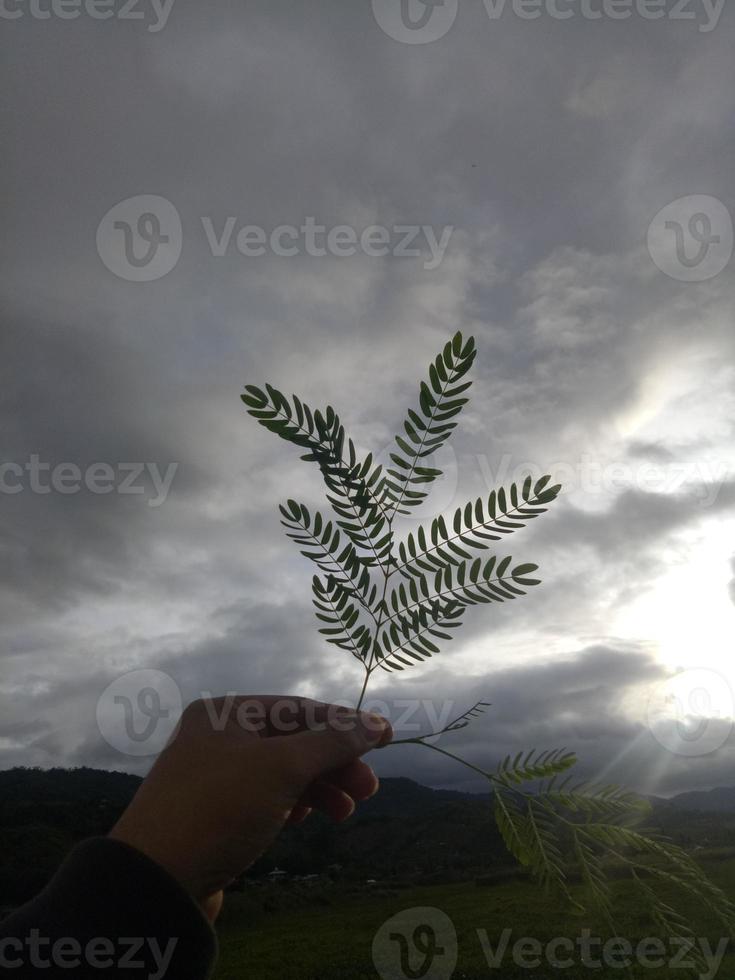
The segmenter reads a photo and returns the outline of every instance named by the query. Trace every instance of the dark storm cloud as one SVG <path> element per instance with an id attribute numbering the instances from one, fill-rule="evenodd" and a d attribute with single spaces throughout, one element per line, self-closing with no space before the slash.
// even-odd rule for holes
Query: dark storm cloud
<path id="1" fill-rule="evenodd" d="M 641 792 L 670 795 L 690 785 L 706 786 L 711 778 L 730 781 L 735 749 L 731 736 L 717 752 L 688 758 L 674 753 L 657 742 L 646 726 L 630 709 L 630 699 L 642 700 L 643 708 L 669 673 L 644 651 L 623 645 L 590 647 L 543 664 L 512 667 L 467 679 L 449 674 L 453 718 L 481 699 L 491 703 L 491 707 L 464 730 L 443 736 L 439 745 L 490 771 L 507 755 L 515 756 L 520 750 L 565 748 L 578 754 L 578 776 L 589 781 L 618 781 Z M 397 746 L 382 753 L 378 761 L 381 772 L 395 776 L 406 770 L 406 759 L 419 780 L 483 791 L 483 780 L 457 766 L 448 767 L 441 755 L 419 746 Z M 410 730 L 396 734 L 415 738 L 417 720 L 424 722 L 420 734 L 434 729 L 427 727 L 428 711 L 422 702 L 432 703 L 434 714 L 440 716 L 444 706 L 432 698 L 441 669 L 426 681 L 407 681 L 406 690 L 395 693 L 402 679 L 381 687 L 374 699 L 376 708 L 387 704 L 395 721 L 403 717 Z"/>
<path id="2" fill-rule="evenodd" d="M 669 795 L 690 785 L 705 786 L 711 778 L 725 779 L 732 762 L 732 739 L 715 754 L 684 759 L 659 744 L 630 710 L 631 697 L 647 701 L 668 673 L 643 650 L 622 644 L 595 647 L 560 656 L 551 662 L 513 666 L 476 675 L 471 680 L 452 672 L 451 654 L 445 655 L 444 665 L 390 677 L 376 685 L 365 706 L 386 713 L 396 725 L 396 738 L 414 737 L 441 727 L 480 700 L 490 701 L 490 707 L 465 730 L 443 736 L 438 744 L 491 771 L 503 757 L 532 749 L 565 748 L 578 754 L 578 777 L 589 780 L 619 780 L 642 792 Z M 244 613 L 221 640 L 158 665 L 178 683 L 184 703 L 197 697 L 221 696 L 253 689 L 331 697 L 349 703 L 349 696 L 349 668 L 342 672 L 340 683 L 324 678 L 319 692 L 308 689 L 321 654 L 313 643 L 300 644 L 296 633 L 275 610 L 259 625 Z M 69 701 L 75 715 L 86 720 L 72 749 L 67 740 L 69 730 L 44 731 L 44 724 L 7 725 L 0 735 L 21 740 L 31 735 L 25 755 L 6 749 L 1 756 L 8 764 L 24 758 L 37 764 L 49 764 L 61 755 L 70 764 L 99 766 L 145 773 L 152 759 L 130 757 L 107 743 L 94 722 L 96 702 L 115 674 L 98 672 L 80 683 L 79 679 L 64 681 L 44 696 L 27 702 L 40 714 Z M 483 791 L 484 781 L 428 749 L 415 746 L 396 746 L 370 758 L 382 775 L 406 774 L 423 782 Z M 437 699 L 438 685 L 446 689 L 447 698 Z M 237 683 L 239 677 L 248 678 L 245 687 Z"/>
<path id="3" fill-rule="evenodd" d="M 163 529 L 155 510 L 167 501 L 143 465 L 149 463 L 163 476 L 176 464 L 168 484 L 174 506 L 181 506 L 205 480 L 205 474 L 187 459 L 177 412 L 175 389 L 164 397 L 154 392 L 158 368 L 141 352 L 132 350 L 124 341 L 78 325 L 33 323 L 27 319 L 6 321 L 2 339 L 3 389 L 3 479 L 0 584 L 11 596 L 19 592 L 24 600 L 55 607 L 75 602 L 84 591 L 107 592 L 118 588 L 124 575 L 138 574 L 147 557 L 149 535 Z M 82 478 L 62 481 L 56 490 L 51 472 L 66 465 L 79 468 Z M 85 482 L 84 474 L 97 463 L 114 470 L 113 479 Z M 32 457 L 38 460 L 35 482 L 31 475 Z"/>
<path id="4" fill-rule="evenodd" d="M 247 4 L 216 12 L 176 0 L 164 29 L 151 34 L 143 23 L 20 20 L 4 24 L 7 148 L 3 160 L 3 320 L 0 391 L 2 461 L 23 465 L 35 454 L 48 465 L 147 462 L 178 467 L 161 506 L 149 479 L 143 495 L 0 493 L 0 655 L 4 659 L 1 761 L 145 767 L 120 757 L 95 729 L 96 700 L 113 678 L 138 667 L 158 667 L 173 676 L 185 701 L 202 691 L 283 690 L 351 700 L 360 684 L 359 669 L 318 642 L 308 597 L 308 565 L 282 537 L 274 503 L 288 495 L 319 502 L 319 475 L 297 467 L 295 454 L 247 420 L 237 396 L 244 382 L 268 380 L 317 404 L 334 403 L 361 448 L 384 449 L 415 390 L 417 375 L 456 327 L 478 338 L 475 396 L 456 438 L 456 483 L 436 506 L 448 510 L 495 484 L 502 465 L 567 470 L 568 496 L 506 551 L 541 565 L 545 586 L 519 603 L 471 612 L 461 639 L 403 686 L 427 697 L 446 688 L 461 708 L 479 690 L 494 708 L 456 743 L 479 754 L 489 736 L 494 758 L 535 741 L 579 747 L 594 772 L 635 742 L 630 771 L 642 785 L 657 753 L 640 738 L 643 722 L 620 701 L 663 675 L 647 648 L 615 639 L 608 620 L 665 567 L 664 546 L 677 534 L 710 518 L 727 519 L 733 505 L 732 458 L 732 284 L 726 273 L 710 283 L 683 285 L 657 272 L 644 249 L 653 214 L 674 198 L 703 191 L 733 203 L 727 127 L 735 89 L 731 13 L 706 37 L 684 23 L 490 22 L 481 6 L 462 8 L 453 31 L 436 44 L 412 47 L 385 36 L 366 5 Z M 327 226 L 413 223 L 455 227 L 443 261 L 434 271 L 406 258 L 213 255 L 202 222 L 297 226 L 310 215 Z M 160 194 L 175 204 L 184 226 L 181 260 L 165 278 L 147 284 L 124 281 L 105 268 L 94 246 L 99 219 L 118 201 L 140 194 Z M 451 766 L 407 747 L 384 764 L 399 773 L 409 752 L 417 778 L 441 783 L 461 778 Z M 718 759 L 672 764 L 668 788 L 723 780 Z M 629 466 L 620 486 L 591 491 L 575 475 L 584 455 L 601 467 Z M 645 465 L 689 467 L 686 485 L 641 487 L 636 473 Z"/>
<path id="5" fill-rule="evenodd" d="M 633 441 L 628 448 L 628 453 L 631 458 L 635 459 L 639 458 L 650 461 L 654 460 L 660 462 L 669 462 L 676 458 L 674 454 L 664 446 L 658 444 Z"/>

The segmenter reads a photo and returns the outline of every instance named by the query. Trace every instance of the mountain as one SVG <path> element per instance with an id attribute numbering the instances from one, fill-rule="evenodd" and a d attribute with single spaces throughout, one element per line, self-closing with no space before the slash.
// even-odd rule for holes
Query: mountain
<path id="1" fill-rule="evenodd" d="M 669 805 L 681 810 L 694 811 L 705 813 L 735 813 L 735 787 L 721 787 L 706 791 L 693 791 L 681 793 L 665 802 Z"/>
<path id="2" fill-rule="evenodd" d="M 249 869 L 246 877 L 257 878 L 268 874 L 276 866 L 293 875 L 325 874 L 337 867 L 343 877 L 361 879 L 371 878 L 429 882 L 504 875 L 513 865 L 492 818 L 490 796 L 432 789 L 407 778 L 384 778 L 378 795 L 361 804 L 353 818 L 337 826 L 318 812 L 300 826 L 286 828 L 266 854 Z M 86 837 L 108 833 L 140 785 L 140 778 L 128 774 L 87 768 L 42 770 L 17 768 L 0 772 L 0 906 L 26 900 L 43 886 L 73 844 Z M 735 787 L 682 794 L 670 800 L 654 800 L 649 827 L 685 846 L 731 846 L 735 840 Z"/>
<path id="3" fill-rule="evenodd" d="M 82 768 L 72 770 L 16 768 L 0 772 L 0 906 L 24 901 L 41 889 L 74 843 L 86 837 L 107 833 L 127 805 L 140 782 L 138 778 L 125 773 Z"/>
<path id="4" fill-rule="evenodd" d="M 401 813 L 410 815 L 424 811 L 427 807 L 431 808 L 440 804 L 487 800 L 488 796 L 448 790 L 430 788 L 405 777 L 385 777 L 380 780 L 380 792 L 360 805 L 361 813 L 372 816 Z"/>
<path id="5" fill-rule="evenodd" d="M 101 770 L 85 767 L 71 769 L 53 768 L 48 770 L 18 767 L 0 772 L 0 815 L 10 803 L 45 804 L 75 803 L 105 800 L 117 804 L 127 804 L 142 780 L 138 777 L 124 772 Z"/>
<path id="6" fill-rule="evenodd" d="M 276 865 L 292 874 L 326 873 L 330 867 L 339 866 L 344 875 L 363 878 L 402 876 L 430 881 L 431 877 L 464 875 L 508 865 L 508 856 L 491 816 L 488 797 L 426 787 L 406 778 L 382 779 L 380 793 L 360 806 L 354 817 L 339 826 L 317 812 L 301 826 L 286 828 L 265 856 L 248 871 L 250 878 L 267 874 Z M 17 768 L 0 772 L 0 905 L 24 901 L 43 886 L 73 844 L 82 838 L 107 833 L 129 802 L 141 781 L 130 774 L 85 768 L 41 770 Z"/>
<path id="7" fill-rule="evenodd" d="M 96 827 L 102 827 L 109 815 L 114 815 L 128 804 L 141 782 L 141 778 L 124 772 L 100 770 L 84 767 L 69 769 L 19 768 L 0 770 L 0 827 L 48 819 L 55 824 L 67 825 L 70 830 L 80 829 L 71 816 L 85 815 L 84 823 L 91 823 Z M 382 778 L 380 792 L 360 806 L 360 814 L 370 818 L 394 815 L 414 816 L 442 804 L 485 801 L 489 796 L 426 787 L 408 778 Z"/>

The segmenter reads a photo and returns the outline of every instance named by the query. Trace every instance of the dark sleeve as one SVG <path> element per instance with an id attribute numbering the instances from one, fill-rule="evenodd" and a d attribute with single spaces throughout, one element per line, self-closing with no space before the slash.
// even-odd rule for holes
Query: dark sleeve
<path id="1" fill-rule="evenodd" d="M 217 952 L 215 934 L 199 907 L 171 876 L 149 858 L 126 844 L 106 838 L 92 838 L 75 847 L 48 885 L 36 898 L 0 921 L 0 973 L 10 978 L 42 977 L 48 980 L 140 980 L 207 980 Z"/>

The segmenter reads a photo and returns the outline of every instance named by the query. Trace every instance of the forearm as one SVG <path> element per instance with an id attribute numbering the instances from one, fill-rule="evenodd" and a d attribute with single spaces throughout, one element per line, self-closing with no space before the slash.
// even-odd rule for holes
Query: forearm
<path id="1" fill-rule="evenodd" d="M 213 930 L 197 904 L 170 875 L 144 855 L 123 843 L 105 838 L 93 838 L 76 847 L 41 894 L 0 922 L 0 972 L 25 978 L 36 974 L 49 980 L 73 976 L 82 980 L 119 980 L 206 980 L 210 975 L 216 954 L 216 940 Z"/>

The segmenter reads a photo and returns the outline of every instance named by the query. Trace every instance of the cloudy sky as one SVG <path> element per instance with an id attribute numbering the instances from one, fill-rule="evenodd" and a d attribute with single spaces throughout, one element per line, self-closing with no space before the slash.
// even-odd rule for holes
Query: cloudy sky
<path id="1" fill-rule="evenodd" d="M 335 405 L 360 449 L 385 451 L 428 363 L 457 328 L 477 339 L 474 388 L 423 521 L 527 474 L 552 473 L 565 490 L 549 513 L 502 545 L 501 553 L 540 564 L 544 585 L 510 605 L 471 611 L 461 636 L 438 657 L 401 675 L 376 674 L 369 699 L 409 726 L 483 698 L 494 706 L 453 744 L 481 765 L 521 748 L 566 746 L 579 752 L 583 772 L 663 795 L 735 782 L 735 736 L 730 735 L 735 679 L 735 345 L 732 241 L 735 85 L 735 11 L 712 2 L 503 4 L 384 0 L 152 5 L 96 7 L 33 8 L 19 1 L 3 14 L 3 177 L 0 528 L 0 765 L 93 765 L 144 772 L 151 760 L 110 730 L 123 688 L 135 703 L 135 671 L 162 671 L 161 697 L 187 701 L 202 692 L 291 692 L 354 703 L 361 683 L 359 664 L 318 639 L 310 601 L 310 565 L 281 533 L 276 504 L 288 496 L 319 505 L 320 475 L 248 417 L 238 397 L 244 383 L 268 381 L 316 406 Z M 437 785 L 482 789 L 466 772 L 424 748 L 399 747 L 381 752 L 377 768 Z"/>

